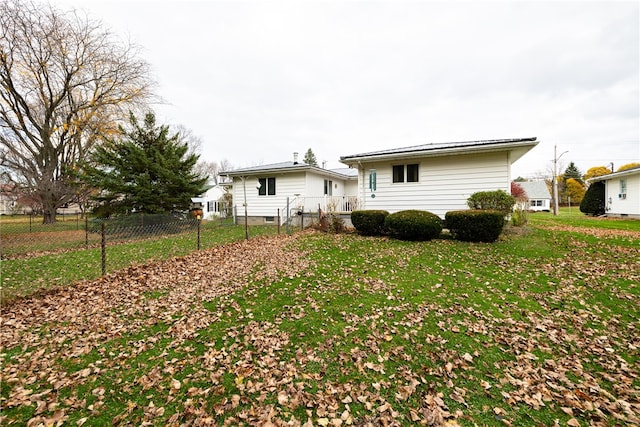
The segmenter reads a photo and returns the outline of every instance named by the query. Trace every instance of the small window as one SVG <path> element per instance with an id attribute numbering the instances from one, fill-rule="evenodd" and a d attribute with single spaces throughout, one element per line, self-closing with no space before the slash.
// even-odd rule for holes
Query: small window
<path id="1" fill-rule="evenodd" d="M 393 183 L 403 183 L 404 181 L 404 165 L 394 165 L 393 168 Z"/>
<path id="2" fill-rule="evenodd" d="M 276 193 L 276 178 L 274 177 L 272 178 L 268 178 L 267 181 L 268 190 L 267 193 L 269 195 L 275 195 Z"/>
<path id="3" fill-rule="evenodd" d="M 626 194 L 627 192 L 627 186 L 626 179 L 620 179 L 620 194 Z"/>
<path id="4" fill-rule="evenodd" d="M 214 206 L 215 201 L 207 201 L 207 212 L 213 212 L 215 211 Z"/>
<path id="5" fill-rule="evenodd" d="M 332 180 L 324 180 L 324 195 L 327 195 L 331 196 L 332 194 L 333 185 Z"/>
<path id="6" fill-rule="evenodd" d="M 408 164 L 406 165 L 394 165 L 392 173 L 393 175 L 393 183 L 401 183 L 405 182 L 405 168 L 406 170 L 406 182 L 419 182 L 419 164 Z"/>
<path id="7" fill-rule="evenodd" d="M 270 178 L 259 178 L 258 181 L 260 185 L 258 189 L 258 196 L 272 195 L 276 195 L 276 177 Z"/>
<path id="8" fill-rule="evenodd" d="M 267 223 L 274 223 L 275 221 L 275 217 L 273 216 L 268 216 L 264 217 L 264 222 Z"/>
<path id="9" fill-rule="evenodd" d="M 407 182 L 418 182 L 419 180 L 419 171 L 418 164 L 408 164 L 406 167 Z"/>

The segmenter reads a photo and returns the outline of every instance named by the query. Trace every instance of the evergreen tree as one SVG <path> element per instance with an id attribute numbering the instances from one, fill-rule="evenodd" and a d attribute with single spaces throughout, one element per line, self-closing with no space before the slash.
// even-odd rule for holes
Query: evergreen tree
<path id="1" fill-rule="evenodd" d="M 318 164 L 318 163 L 315 155 L 311 149 L 312 148 L 309 148 L 306 153 L 303 159 L 303 162 L 309 165 L 316 166 L 317 168 Z"/>
<path id="2" fill-rule="evenodd" d="M 582 174 L 574 163 L 572 161 L 566 169 L 563 175 L 563 180 L 565 184 L 568 179 L 572 178 L 578 181 L 579 183 L 583 184 L 582 175 Z"/>
<path id="3" fill-rule="evenodd" d="M 144 123 L 140 124 L 131 112 L 130 117 L 130 129 L 120 128 L 121 135 L 119 139 L 108 140 L 93 151 L 91 158 L 91 163 L 85 167 L 84 178 L 91 185 L 101 190 L 95 198 L 101 205 L 100 213 L 104 216 L 111 214 L 134 211 L 148 213 L 166 213 L 176 210 L 189 210 L 191 198 L 203 193 L 207 177 L 199 177 L 194 168 L 200 156 L 188 153 L 188 144 L 181 142 L 178 133 L 170 135 L 168 126 L 156 126 L 155 116 L 152 112 L 145 115 Z"/>
<path id="4" fill-rule="evenodd" d="M 601 181 L 597 181 L 592 183 L 586 191 L 580 205 L 580 211 L 588 215 L 601 215 L 605 213 L 605 184 Z"/>

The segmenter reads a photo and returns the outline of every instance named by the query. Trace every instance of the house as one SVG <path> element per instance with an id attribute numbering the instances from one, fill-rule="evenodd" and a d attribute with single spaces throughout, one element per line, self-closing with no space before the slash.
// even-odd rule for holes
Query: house
<path id="1" fill-rule="evenodd" d="M 26 193 L 22 192 L 19 188 L 12 184 L 2 184 L 0 187 L 0 215 L 30 214 L 34 212 L 34 206 L 39 205 L 32 197 Z"/>
<path id="2" fill-rule="evenodd" d="M 526 181 L 517 183 L 526 193 L 528 200 L 528 210 L 533 211 L 544 211 L 549 212 L 551 208 L 551 196 L 548 188 L 546 182 L 542 181 Z"/>
<path id="3" fill-rule="evenodd" d="M 625 217 L 640 218 L 640 167 L 630 169 L 589 179 L 590 183 L 601 181 L 605 183 L 605 215 L 613 217 Z"/>
<path id="4" fill-rule="evenodd" d="M 224 183 L 222 184 L 209 184 L 204 188 L 206 188 L 205 192 L 198 197 L 191 198 L 192 208 L 198 208 L 202 210 L 202 219 L 211 220 L 217 217 L 224 217 L 230 214 L 230 211 L 223 198 L 226 192 Z"/>
<path id="5" fill-rule="evenodd" d="M 361 209 L 382 209 L 391 212 L 410 209 L 426 210 L 443 217 L 448 211 L 468 209 L 467 202 L 468 197 L 475 192 L 501 190 L 510 193 L 511 165 L 538 144 L 537 138 L 527 138 L 471 141 L 427 144 L 403 148 L 397 148 L 340 157 L 341 162 L 357 170 L 358 180 L 357 193 Z"/>
<path id="6" fill-rule="evenodd" d="M 346 168 L 330 170 L 297 161 L 297 153 L 294 153 L 294 161 L 251 167 L 221 172 L 221 175 L 231 180 L 231 189 L 233 197 L 233 210 L 236 223 L 244 221 L 246 208 L 247 224 L 275 224 L 278 215 L 282 224 L 288 218 L 307 212 L 330 211 L 346 213 L 358 208 L 357 191 L 357 177 L 354 170 Z"/>

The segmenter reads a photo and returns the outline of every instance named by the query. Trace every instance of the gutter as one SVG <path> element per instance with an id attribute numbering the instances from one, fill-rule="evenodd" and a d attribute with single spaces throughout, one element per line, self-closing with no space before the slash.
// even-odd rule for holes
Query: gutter
<path id="1" fill-rule="evenodd" d="M 445 156 L 451 154 L 470 154 L 488 152 L 504 151 L 510 149 L 536 146 L 539 142 L 534 137 L 523 141 L 500 144 L 492 144 L 473 146 L 464 146 L 445 148 L 436 148 L 430 149 L 426 148 L 394 153 L 365 154 L 350 156 L 346 156 L 340 157 L 340 161 L 350 167 L 355 163 L 368 162 L 373 162 L 383 160 L 389 160 L 406 159 L 418 157 L 434 157 Z"/>

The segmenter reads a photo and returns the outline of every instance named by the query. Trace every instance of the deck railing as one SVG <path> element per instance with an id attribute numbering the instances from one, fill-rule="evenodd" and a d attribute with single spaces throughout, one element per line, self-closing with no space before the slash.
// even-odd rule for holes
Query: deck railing
<path id="1" fill-rule="evenodd" d="M 317 196 L 307 197 L 297 196 L 289 200 L 288 209 L 289 216 L 286 215 L 287 210 L 286 206 L 282 211 L 286 214 L 281 217 L 281 223 L 284 224 L 289 218 L 289 221 L 297 220 L 299 215 L 306 214 L 315 214 L 320 210 L 323 212 L 330 212 L 346 214 L 358 209 L 361 205 L 360 199 L 356 196 Z"/>
<path id="2" fill-rule="evenodd" d="M 348 213 L 358 209 L 360 202 L 359 198 L 356 196 L 330 196 L 303 197 L 297 197 L 294 202 L 294 204 L 291 208 L 301 209 L 305 212 L 315 212 L 319 209 L 325 212 Z"/>

